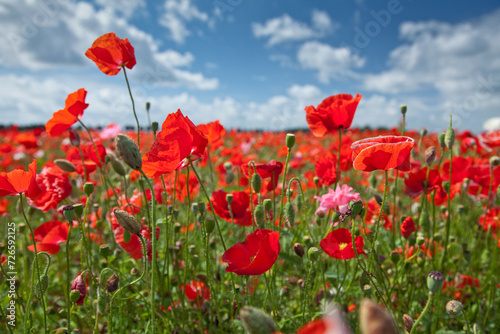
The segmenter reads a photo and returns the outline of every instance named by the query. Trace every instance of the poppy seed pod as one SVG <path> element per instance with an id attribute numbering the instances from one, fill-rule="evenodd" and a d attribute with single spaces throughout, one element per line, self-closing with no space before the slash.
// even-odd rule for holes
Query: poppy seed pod
<path id="1" fill-rule="evenodd" d="M 401 105 L 400 109 L 402 114 L 405 115 L 407 111 L 407 106 L 405 105 Z"/>
<path id="2" fill-rule="evenodd" d="M 127 136 L 123 134 L 118 134 L 115 139 L 116 152 L 119 158 L 127 164 L 131 168 L 134 170 L 140 170 L 142 166 L 142 160 L 141 155 L 139 149 L 134 141 Z"/>
<path id="3" fill-rule="evenodd" d="M 94 187 L 93 183 L 89 182 L 86 182 L 83 187 L 83 189 L 86 195 L 89 196 L 93 193 L 94 189 Z"/>
<path id="4" fill-rule="evenodd" d="M 123 228 L 131 234 L 132 234 L 136 235 L 140 233 L 141 226 L 140 225 L 134 217 L 125 211 L 120 209 L 115 209 L 114 212 L 116 218 L 121 227 Z"/>
<path id="5" fill-rule="evenodd" d="M 240 311 L 240 315 L 243 326 L 248 334 L 270 334 L 276 332 L 277 328 L 272 317 L 262 310 L 257 308 L 248 306 L 244 306 Z"/>
<path id="6" fill-rule="evenodd" d="M 65 159 L 55 159 L 54 162 L 54 164 L 60 168 L 62 170 L 66 172 L 72 172 L 76 171 L 76 168 L 74 164 L 69 161 Z"/>
<path id="7" fill-rule="evenodd" d="M 152 121 L 151 127 L 153 132 L 155 133 L 157 132 L 159 127 L 159 123 L 155 121 L 153 123 Z"/>
<path id="8" fill-rule="evenodd" d="M 70 222 L 73 220 L 74 216 L 74 207 L 71 205 L 67 205 L 63 207 L 63 214 L 66 219 Z"/>
<path id="9" fill-rule="evenodd" d="M 295 142 L 295 135 L 290 133 L 286 135 L 286 143 L 287 147 L 289 150 L 294 146 Z"/>
<path id="10" fill-rule="evenodd" d="M 496 156 L 492 156 L 489 160 L 490 166 L 493 167 L 491 168 L 496 167 L 500 165 L 500 157 Z"/>
<path id="11" fill-rule="evenodd" d="M 437 271 L 432 271 L 434 272 L 430 272 L 427 278 L 427 285 L 429 290 L 431 294 L 435 294 L 441 290 L 444 282 L 444 275 Z"/>

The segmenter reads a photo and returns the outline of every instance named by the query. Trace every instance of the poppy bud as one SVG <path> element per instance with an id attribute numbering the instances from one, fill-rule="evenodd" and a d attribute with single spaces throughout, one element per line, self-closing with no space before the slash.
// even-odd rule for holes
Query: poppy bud
<path id="1" fill-rule="evenodd" d="M 86 294 L 86 286 L 84 282 L 82 275 L 78 275 L 73 282 L 70 288 L 71 293 L 70 298 L 70 300 L 78 305 L 82 305 L 83 303 L 84 298 Z M 78 292 L 78 298 L 74 297 L 73 295 L 75 295 L 74 291 Z"/>
<path id="2" fill-rule="evenodd" d="M 295 202 L 298 212 L 301 212 L 303 208 L 303 195 L 299 193 L 296 198 L 296 202 Z"/>
<path id="3" fill-rule="evenodd" d="M 285 205 L 284 210 L 284 214 L 285 218 L 291 226 L 292 225 L 293 225 L 295 221 L 295 212 L 293 206 L 290 202 L 287 202 Z"/>
<path id="4" fill-rule="evenodd" d="M 264 207 L 261 205 L 259 204 L 255 206 L 254 210 L 254 214 L 257 225 L 260 225 L 264 223 L 265 214 Z"/>
<path id="5" fill-rule="evenodd" d="M 450 192 L 450 182 L 448 181 L 443 181 L 442 184 L 444 190 L 448 193 Z"/>
<path id="6" fill-rule="evenodd" d="M 225 182 L 226 184 L 230 184 L 234 181 L 235 177 L 235 175 L 232 170 L 228 170 L 225 176 Z"/>
<path id="7" fill-rule="evenodd" d="M 310 247 L 308 250 L 308 256 L 310 261 L 312 262 L 316 262 L 316 261 L 319 257 L 319 249 L 316 247 Z"/>
<path id="8" fill-rule="evenodd" d="M 435 294 L 441 290 L 444 282 L 444 275 L 437 271 L 432 271 L 434 272 L 430 272 L 427 278 L 427 285 L 429 290 L 431 294 Z"/>
<path id="9" fill-rule="evenodd" d="M 201 214 L 204 214 L 206 211 L 206 204 L 203 202 L 198 202 L 197 204 L 198 208 L 198 212 Z"/>
<path id="10" fill-rule="evenodd" d="M 317 176 L 316 175 L 313 179 L 314 182 L 316 187 L 318 187 L 320 180 L 321 179 Z"/>
<path id="11" fill-rule="evenodd" d="M 152 121 L 151 128 L 152 126 L 152 130 L 155 134 L 157 132 L 159 127 L 159 123 L 155 121 L 153 123 Z"/>
<path id="12" fill-rule="evenodd" d="M 296 255 L 302 258 L 305 253 L 304 247 L 299 243 L 295 243 L 293 247 L 293 250 Z"/>
<path id="13" fill-rule="evenodd" d="M 80 144 L 80 138 L 77 132 L 70 130 L 69 132 L 69 136 L 70 142 L 73 146 L 78 147 Z"/>
<path id="14" fill-rule="evenodd" d="M 118 134 L 115 139 L 116 152 L 119 158 L 127 164 L 131 168 L 134 170 L 140 170 L 142 166 L 142 160 L 141 155 L 139 149 L 134 141 L 127 136 L 123 134 Z"/>
<path id="15" fill-rule="evenodd" d="M 80 291 L 75 289 L 73 290 L 71 290 L 70 295 L 70 299 L 72 303 L 76 303 L 79 300 L 80 296 Z"/>
<path id="16" fill-rule="evenodd" d="M 137 276 L 139 274 L 139 270 L 138 269 L 134 267 L 134 268 L 131 269 L 130 274 L 133 276 Z"/>
<path id="17" fill-rule="evenodd" d="M 419 219 L 419 224 L 421 228 L 425 231 L 427 231 L 430 227 L 430 220 L 427 211 L 422 211 L 422 212 Z"/>
<path id="18" fill-rule="evenodd" d="M 291 150 L 295 143 L 295 135 L 290 133 L 286 135 L 286 144 L 288 149 Z"/>
<path id="19" fill-rule="evenodd" d="M 77 216 L 81 216 L 83 212 L 84 208 L 82 204 L 80 203 L 76 203 L 78 204 L 73 205 L 74 211 Z"/>
<path id="20" fill-rule="evenodd" d="M 273 318 L 262 310 L 257 308 L 248 306 L 244 306 L 240 311 L 241 321 L 244 327 L 248 334 L 269 334 L 273 333 L 277 331 Z"/>
<path id="21" fill-rule="evenodd" d="M 54 162 L 54 164 L 60 168 L 62 170 L 66 172 L 72 172 L 76 171 L 76 168 L 74 164 L 69 161 L 65 159 L 55 159 Z"/>
<path id="22" fill-rule="evenodd" d="M 114 212 L 116 218 L 121 227 L 123 228 L 130 233 L 136 235 L 140 233 L 141 226 L 140 225 L 134 217 L 125 211 L 120 209 L 115 209 Z"/>
<path id="23" fill-rule="evenodd" d="M 322 219 L 326 217 L 326 216 L 325 212 L 321 211 L 319 211 L 316 213 L 314 214 L 317 215 L 319 219 Z M 337 217 L 338 219 L 338 216 Z"/>
<path id="24" fill-rule="evenodd" d="M 68 205 L 63 207 L 63 214 L 66 219 L 70 222 L 72 222 L 74 217 L 74 208 L 72 205 Z"/>
<path id="25" fill-rule="evenodd" d="M 455 316 L 461 313 L 464 307 L 464 306 L 460 301 L 456 300 L 450 300 L 446 305 L 446 309 L 447 313 L 453 316 Z"/>
<path id="26" fill-rule="evenodd" d="M 405 105 L 401 105 L 400 109 L 402 114 L 405 115 L 407 111 L 407 106 Z"/>
<path id="27" fill-rule="evenodd" d="M 118 276 L 115 274 L 114 274 L 106 281 L 105 285 L 106 289 L 110 294 L 118 289 L 119 280 L 119 276 Z"/>
<path id="28" fill-rule="evenodd" d="M 414 324 L 414 321 L 409 315 L 405 314 L 403 316 L 404 327 L 406 332 L 409 333 L 410 333 L 412 328 Z"/>
<path id="29" fill-rule="evenodd" d="M 254 192 L 259 193 L 261 189 L 262 184 L 262 180 L 260 176 L 256 173 L 255 172 L 252 176 L 251 183 L 252 183 L 252 187 L 254 191 Z"/>
<path id="30" fill-rule="evenodd" d="M 489 160 L 490 166 L 493 167 L 491 168 L 496 167 L 500 165 L 500 158 L 497 156 L 492 156 Z"/>
<path id="31" fill-rule="evenodd" d="M 232 204 L 234 196 L 232 195 L 234 194 L 226 194 L 226 200 L 228 204 Z"/>
<path id="32" fill-rule="evenodd" d="M 444 141 L 447 148 L 451 150 L 451 147 L 452 149 L 454 143 L 455 137 L 454 129 L 452 127 L 452 117 L 450 114 L 450 125 L 446 131 Z"/>
<path id="33" fill-rule="evenodd" d="M 42 274 L 39 281 L 36 285 L 35 288 L 35 292 L 39 298 L 44 294 L 48 287 L 49 281 L 48 277 L 46 274 Z"/>
<path id="34" fill-rule="evenodd" d="M 106 244 L 101 244 L 99 248 L 99 253 L 101 257 L 106 258 L 111 255 L 111 251 L 108 245 Z"/>
<path id="35" fill-rule="evenodd" d="M 226 171 L 227 171 L 231 170 L 233 165 L 232 164 L 232 163 L 228 161 L 224 163 L 223 166 Z"/>
<path id="36" fill-rule="evenodd" d="M 89 182 L 86 182 L 83 187 L 84 193 L 88 196 L 89 196 L 93 193 L 94 189 L 94 187 L 93 183 Z"/>
<path id="37" fill-rule="evenodd" d="M 373 188 L 376 188 L 377 184 L 377 179 L 375 173 L 371 173 L 368 179 L 368 180 L 370 184 Z"/>
<path id="38" fill-rule="evenodd" d="M 150 106 L 151 106 L 150 102 L 146 102 L 145 107 L 146 107 L 146 111 L 149 111 L 150 110 Z"/>
<path id="39" fill-rule="evenodd" d="M 111 154 L 106 156 L 107 158 L 109 157 L 111 164 L 111 165 L 113 169 L 117 174 L 121 176 L 125 176 L 126 174 L 125 168 L 124 167 L 122 163 L 118 160 L 114 154 Z"/>
<path id="40" fill-rule="evenodd" d="M 426 149 L 424 153 L 425 160 L 428 165 L 431 165 L 434 160 L 435 160 L 436 154 L 435 148 L 432 146 Z"/>
<path id="41" fill-rule="evenodd" d="M 293 189 L 287 189 L 285 193 L 287 198 L 290 199 L 293 195 Z"/>
<path id="42" fill-rule="evenodd" d="M 206 233 L 209 234 L 214 230 L 215 225 L 215 221 L 212 219 L 207 219 L 205 222 Z"/>
<path id="43" fill-rule="evenodd" d="M 264 208 L 266 211 L 270 211 L 272 208 L 272 200 L 270 199 L 265 199 L 263 202 Z"/>
<path id="44" fill-rule="evenodd" d="M 395 251 L 392 251 L 390 254 L 391 261 L 395 264 L 397 264 L 398 263 L 400 259 L 400 255 L 399 252 Z"/>
<path id="45" fill-rule="evenodd" d="M 352 211 L 352 216 L 355 217 L 360 213 L 363 207 L 363 205 L 362 201 L 358 200 L 357 201 L 353 200 L 351 200 L 348 205 L 349 209 L 353 210 Z"/>

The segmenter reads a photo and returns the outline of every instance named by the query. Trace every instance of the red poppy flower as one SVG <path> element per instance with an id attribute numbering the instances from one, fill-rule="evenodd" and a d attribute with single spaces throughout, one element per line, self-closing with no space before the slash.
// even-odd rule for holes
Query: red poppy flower
<path id="1" fill-rule="evenodd" d="M 496 130 L 492 131 L 489 131 L 481 133 L 478 138 L 480 143 L 486 150 L 491 151 L 492 151 L 492 148 L 499 147 L 500 147 L 500 130 Z"/>
<path id="2" fill-rule="evenodd" d="M 415 231 L 416 231 L 416 226 L 412 218 L 410 217 L 406 217 L 401 225 L 400 229 L 402 234 L 405 239 L 408 239 L 411 234 Z"/>
<path id="3" fill-rule="evenodd" d="M 199 159 L 203 154 L 207 145 L 208 141 L 205 135 L 179 110 L 175 113 L 169 114 L 162 125 L 162 130 L 157 134 L 156 139 L 148 152 L 144 153 L 142 169 L 148 177 L 157 177 L 163 174 L 177 170 L 189 165 L 189 160 L 193 161 Z"/>
<path id="4" fill-rule="evenodd" d="M 49 221 L 42 224 L 33 231 L 35 240 L 37 247 L 37 252 L 44 251 L 52 255 L 58 253 L 60 249 L 60 243 L 66 242 L 68 235 L 69 228 L 69 224 L 56 220 L 54 221 Z M 30 251 L 34 252 L 34 245 L 30 245 L 27 247 Z"/>
<path id="5" fill-rule="evenodd" d="M 220 124 L 219 120 L 216 120 L 216 121 L 205 124 L 201 124 L 197 126 L 200 130 L 204 133 L 208 140 L 208 143 L 212 144 L 213 143 L 218 142 L 221 138 L 226 132 L 225 128 Z"/>
<path id="6" fill-rule="evenodd" d="M 320 247 L 331 257 L 339 259 L 350 259 L 355 257 L 355 254 L 352 243 L 352 236 L 348 229 L 343 228 L 339 228 L 329 233 L 326 238 L 322 239 L 320 242 Z M 360 235 L 355 238 L 355 243 L 357 254 L 366 254 L 363 250 L 364 240 Z"/>
<path id="7" fill-rule="evenodd" d="M 89 106 L 85 101 L 86 96 L 87 92 L 84 88 L 79 89 L 79 90 L 68 95 L 65 102 L 65 108 L 54 113 L 52 118 L 46 123 L 45 127 L 48 134 L 53 137 L 60 135 L 74 124 L 83 115 L 83 111 Z"/>
<path id="8" fill-rule="evenodd" d="M 318 107 L 311 106 L 305 107 L 307 123 L 310 129 L 315 136 L 320 137 L 324 136 L 326 133 L 334 131 L 340 128 L 346 129 L 350 127 L 358 104 L 362 97 L 359 93 L 354 98 L 349 94 L 338 94 L 324 99 Z"/>
<path id="9" fill-rule="evenodd" d="M 442 180 L 436 168 L 429 171 L 427 166 L 416 171 L 411 171 L 404 180 L 405 184 L 405 192 L 410 198 L 414 199 L 424 192 L 429 193 L 435 189 L 439 189 L 444 192 L 442 188 Z"/>
<path id="10" fill-rule="evenodd" d="M 401 136 L 378 136 L 380 137 L 369 138 L 357 141 L 351 145 L 353 160 L 353 166 L 355 170 L 367 171 L 396 169 L 402 171 L 408 171 L 411 169 L 410 156 L 411 151 L 414 145 L 414 139 L 409 137 Z"/>
<path id="11" fill-rule="evenodd" d="M 279 232 L 266 229 L 257 229 L 246 237 L 244 242 L 239 242 L 234 245 L 225 252 L 222 257 L 222 261 L 229 264 L 226 268 L 226 272 L 233 272 L 239 275 L 259 275 L 264 273 L 272 267 L 276 260 L 281 249 L 279 241 Z"/>
<path id="12" fill-rule="evenodd" d="M 108 75 L 116 75 L 120 71 L 122 67 L 126 67 L 132 69 L 136 63 L 134 49 L 128 40 L 129 39 L 120 39 L 113 33 L 107 33 L 96 39 L 90 48 L 84 53 L 88 58 L 95 62 L 99 69 L 104 73 Z"/>
<path id="13" fill-rule="evenodd" d="M 72 186 L 67 176 L 63 174 L 59 168 L 52 162 L 47 162 L 37 176 L 36 180 L 41 189 L 40 195 L 34 200 L 29 201 L 31 205 L 45 212 L 49 211 L 51 208 L 56 209 L 59 203 L 70 195 L 72 191 Z"/>
<path id="14" fill-rule="evenodd" d="M 252 225 L 251 214 L 249 210 L 250 203 L 250 199 L 248 193 L 244 192 L 236 191 L 232 192 L 233 197 L 233 201 L 231 204 L 231 210 L 233 219 L 231 219 L 231 214 L 229 210 L 229 206 L 226 197 L 227 193 L 222 190 L 217 190 L 212 193 L 212 201 L 215 212 L 218 216 L 231 223 L 234 219 L 234 223 L 241 226 L 248 226 Z"/>
<path id="15" fill-rule="evenodd" d="M 189 284 L 183 285 L 182 287 L 184 290 L 186 298 L 190 301 L 198 301 L 199 306 L 205 300 L 210 300 L 210 291 L 203 282 L 200 282 L 192 280 Z"/>
<path id="16" fill-rule="evenodd" d="M 316 174 L 320 179 L 320 183 L 325 186 L 330 186 L 336 182 L 337 178 L 337 155 L 334 154 L 328 151 L 326 154 L 319 156 L 316 161 L 315 168 Z"/>
<path id="17" fill-rule="evenodd" d="M 37 162 L 34 159 L 30 165 L 29 163 L 29 170 L 28 172 L 18 169 L 16 169 L 8 173 L 0 172 L 0 197 L 8 195 L 16 195 L 21 193 L 25 193 L 25 196 L 31 199 L 35 199 L 40 194 L 41 190 L 36 181 Z"/>
<path id="18" fill-rule="evenodd" d="M 257 173 L 261 178 L 265 179 L 269 178 L 270 180 L 266 187 L 267 191 L 271 191 L 276 188 L 279 182 L 279 176 L 283 169 L 283 164 L 272 159 L 269 163 L 265 164 L 266 163 L 257 164 L 255 165 Z M 248 164 L 244 164 L 240 166 L 248 178 L 249 172 Z M 253 174 L 253 165 L 252 170 L 251 174 Z"/>

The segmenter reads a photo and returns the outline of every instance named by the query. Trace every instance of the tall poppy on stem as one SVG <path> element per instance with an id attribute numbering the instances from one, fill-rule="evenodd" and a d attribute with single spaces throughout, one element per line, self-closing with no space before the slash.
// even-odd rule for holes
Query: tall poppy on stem
<path id="1" fill-rule="evenodd" d="M 19 169 L 16 169 L 8 173 L 0 172 L 0 197 L 11 195 L 17 195 L 23 193 L 25 194 L 25 196 L 31 199 L 36 199 L 42 191 L 36 181 L 37 161 L 33 160 L 29 167 L 27 172 Z"/>
<path id="2" fill-rule="evenodd" d="M 65 131 L 69 129 L 75 123 L 76 123 L 83 114 L 84 110 L 89 106 L 85 101 L 86 96 L 87 92 L 83 87 L 78 90 L 68 95 L 65 101 L 65 108 L 54 113 L 52 118 L 46 123 L 45 127 L 48 134 L 53 137 L 60 135 Z"/>
<path id="3" fill-rule="evenodd" d="M 103 35 L 96 39 L 91 46 L 85 53 L 88 58 L 95 62 L 99 69 L 104 73 L 111 76 L 118 74 L 122 67 L 126 67 L 132 69 L 136 63 L 134 48 L 127 39 L 121 39 L 116 36 L 115 33 L 111 32 Z"/>

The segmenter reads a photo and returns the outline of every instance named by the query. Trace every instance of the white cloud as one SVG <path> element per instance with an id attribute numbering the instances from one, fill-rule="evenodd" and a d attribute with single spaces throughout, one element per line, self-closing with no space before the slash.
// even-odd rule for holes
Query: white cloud
<path id="1" fill-rule="evenodd" d="M 145 0 L 118 0 L 120 1 L 112 0 L 95 0 L 95 2 L 101 6 L 111 8 L 118 13 L 119 13 L 126 17 L 131 17 L 139 11 L 145 8 L 146 6 Z"/>
<path id="2" fill-rule="evenodd" d="M 481 128 L 481 119 L 490 118 L 497 114 L 500 107 L 500 96 L 498 92 L 500 88 L 500 45 L 496 42 L 500 33 L 500 9 L 475 20 L 454 24 L 433 21 L 423 22 L 405 22 L 400 27 L 400 36 L 405 42 L 390 53 L 387 71 L 366 76 L 364 83 L 365 89 L 388 94 L 412 94 L 426 92 L 434 92 L 434 104 L 429 113 L 421 113 L 421 122 L 432 117 L 436 118 L 435 126 L 442 129 L 446 127 L 449 114 L 453 114 L 454 124 L 461 128 Z"/>
<path id="3" fill-rule="evenodd" d="M 334 31 L 338 26 L 337 24 L 333 23 L 327 13 L 319 10 L 312 10 L 311 26 L 305 23 L 301 22 L 295 20 L 287 14 L 268 20 L 264 24 L 258 23 L 253 23 L 252 26 L 253 33 L 256 38 L 268 38 L 267 46 L 272 46 L 278 44 L 291 41 L 299 41 L 314 38 L 320 38 Z"/>
<path id="4" fill-rule="evenodd" d="M 190 22 L 196 20 L 206 23 L 212 27 L 214 23 L 214 20 L 210 19 L 207 14 L 199 10 L 197 6 L 192 4 L 190 0 L 166 0 L 163 7 L 164 12 L 159 22 L 163 26 L 169 30 L 171 39 L 179 43 L 184 43 L 186 39 L 191 33 L 186 26 L 186 22 Z"/>
<path id="5" fill-rule="evenodd" d="M 96 38 L 111 31 L 121 38 L 128 38 L 135 50 L 137 64 L 130 73 L 131 78 L 143 83 L 154 81 L 156 85 L 182 86 L 197 89 L 214 89 L 218 87 L 218 80 L 214 78 L 206 78 L 200 73 L 195 73 L 179 68 L 189 66 L 194 60 L 194 56 L 188 52 L 182 54 L 174 50 L 160 50 L 160 43 L 149 34 L 128 23 L 126 19 L 112 7 L 108 6 L 98 10 L 90 4 L 73 0 L 46 2 L 38 2 L 27 0 L 5 0 L 0 11 L 0 17 L 5 33 L 0 36 L 0 65 L 7 68 L 22 68 L 34 70 L 69 68 L 82 71 L 86 66 L 98 71 L 95 66 L 84 54 Z"/>
<path id="6" fill-rule="evenodd" d="M 288 95 L 297 100 L 318 100 L 321 96 L 321 90 L 317 87 L 313 85 L 306 85 L 302 86 L 298 85 L 292 85 L 287 91 Z"/>
<path id="7" fill-rule="evenodd" d="M 361 68 L 365 63 L 365 59 L 351 52 L 349 48 L 345 47 L 335 48 L 329 45 L 314 41 L 303 43 L 300 48 L 297 55 L 298 60 L 303 68 L 317 70 L 320 82 L 324 83 L 328 83 L 331 78 L 335 78 L 339 75 L 352 75 L 351 68 Z"/>
<path id="8" fill-rule="evenodd" d="M 483 129 L 487 131 L 500 130 L 500 117 L 494 117 L 487 120 L 483 123 Z"/>

